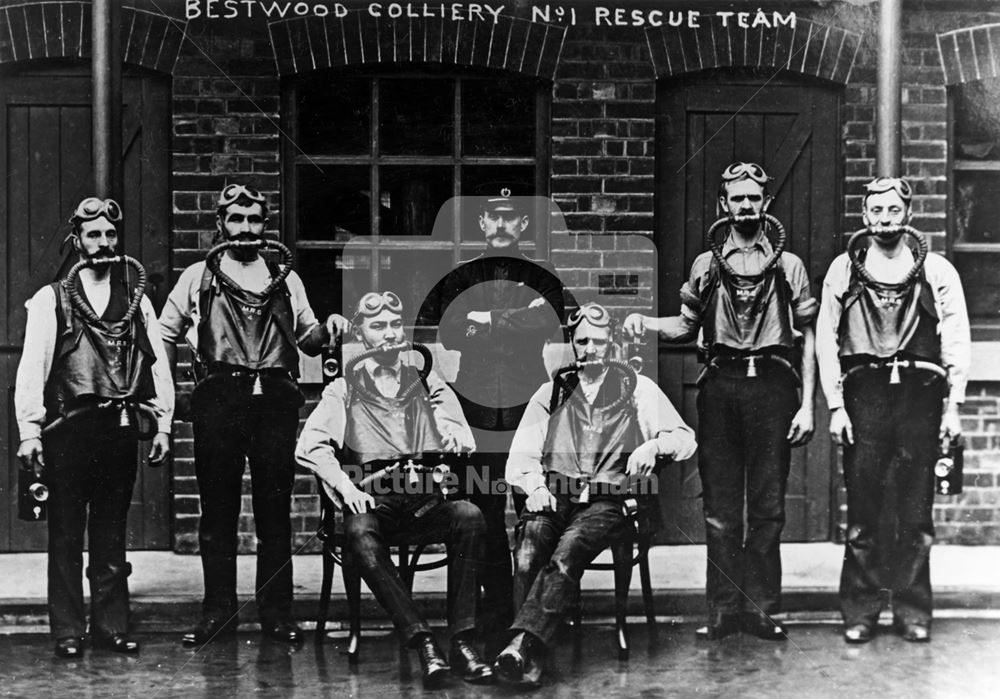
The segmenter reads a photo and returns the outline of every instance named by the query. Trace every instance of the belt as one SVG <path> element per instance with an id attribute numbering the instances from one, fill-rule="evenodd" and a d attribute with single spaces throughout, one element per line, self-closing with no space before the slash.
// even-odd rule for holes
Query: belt
<path id="1" fill-rule="evenodd" d="M 790 371 L 798 382 L 799 378 L 798 370 L 790 361 L 780 354 L 763 352 L 761 353 L 739 354 L 717 354 L 711 357 L 702 371 L 697 381 L 699 385 L 704 381 L 713 369 L 718 369 L 724 366 L 731 366 L 746 367 L 746 378 L 754 378 L 758 376 L 758 363 L 771 363 L 776 364 Z"/>
<path id="2" fill-rule="evenodd" d="M 850 376 L 866 371 L 875 371 L 886 369 L 890 369 L 889 384 L 900 384 L 900 369 L 928 372 L 947 380 L 948 376 L 947 370 L 941 366 L 933 362 L 922 360 L 911 360 L 894 357 L 890 359 L 885 359 L 853 365 L 844 371 L 841 379 L 842 383 Z"/>
<path id="3" fill-rule="evenodd" d="M 94 402 L 89 402 L 71 409 L 51 422 L 42 429 L 42 436 L 50 433 L 75 418 L 92 413 L 118 411 L 119 417 L 119 426 L 125 428 L 135 427 L 139 439 L 148 439 L 156 433 L 158 424 L 155 413 L 149 407 L 133 401 L 118 399 L 110 399 Z M 146 428 L 142 427 L 143 422 L 140 417 L 145 418 Z"/>

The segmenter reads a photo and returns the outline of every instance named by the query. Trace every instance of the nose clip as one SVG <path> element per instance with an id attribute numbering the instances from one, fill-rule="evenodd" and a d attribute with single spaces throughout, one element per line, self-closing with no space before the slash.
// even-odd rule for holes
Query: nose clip
<path id="1" fill-rule="evenodd" d="M 756 357 L 751 355 L 748 359 L 746 377 L 751 378 L 755 378 L 758 376 L 756 364 Z"/>

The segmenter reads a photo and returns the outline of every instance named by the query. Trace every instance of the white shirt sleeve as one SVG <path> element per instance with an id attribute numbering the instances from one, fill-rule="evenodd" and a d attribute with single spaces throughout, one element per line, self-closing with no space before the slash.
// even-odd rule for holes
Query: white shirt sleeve
<path id="1" fill-rule="evenodd" d="M 56 297 L 51 287 L 47 285 L 38 291 L 25 305 L 28 311 L 22 356 L 18 366 L 15 383 L 15 414 L 21 441 L 40 437 L 42 425 L 45 419 L 44 390 L 53 361 L 57 333 L 55 309 Z"/>
<path id="2" fill-rule="evenodd" d="M 842 300 L 849 282 L 849 260 L 846 254 L 841 254 L 834 260 L 825 277 L 816 328 L 816 351 L 820 380 L 830 411 L 844 406 L 841 382 L 841 370 L 839 354 L 839 328 L 842 311 Z"/>
<path id="3" fill-rule="evenodd" d="M 346 428 L 347 400 L 346 381 L 341 377 L 327 385 L 323 392 L 319 403 L 307 419 L 296 445 L 295 458 L 298 464 L 318 476 L 333 493 L 335 502 L 340 505 L 339 493 L 351 483 L 350 477 L 342 468 L 336 452 L 342 447 Z"/>
<path id="4" fill-rule="evenodd" d="M 197 323 L 198 314 L 197 306 L 201 280 L 204 272 L 204 262 L 199 262 L 185 269 L 180 276 L 175 286 L 169 294 L 158 321 L 160 334 L 163 341 L 176 346 L 182 342 L 189 327 Z"/>
<path id="5" fill-rule="evenodd" d="M 938 314 L 942 365 L 947 369 L 950 388 L 949 403 L 956 405 L 964 402 L 969 370 L 971 361 L 971 335 L 965 297 L 960 277 L 952 264 L 943 256 L 936 254 L 929 254 L 926 261 L 927 278 L 932 287 Z"/>
<path id="6" fill-rule="evenodd" d="M 545 485 L 545 478 L 542 466 L 543 449 L 548 427 L 549 410 L 548 405 L 553 386 L 552 382 L 547 382 L 540 387 L 530 399 L 518 426 L 512 441 L 506 466 L 506 479 L 509 484 L 516 486 L 529 495 L 539 487 Z"/>
<path id="7" fill-rule="evenodd" d="M 318 323 L 317 319 L 309 303 L 302 280 L 296 272 L 292 271 L 285 280 L 290 294 L 293 313 L 295 317 L 295 331 L 296 339 L 299 343 L 308 336 Z"/>
<path id="8" fill-rule="evenodd" d="M 697 444 L 693 430 L 685 424 L 679 413 L 656 383 L 646 376 L 639 375 L 633 396 L 641 435 L 644 441 L 657 440 L 659 454 L 670 457 L 675 461 L 682 461 L 691 457 L 696 450 Z"/>
<path id="9" fill-rule="evenodd" d="M 148 297 L 143 296 L 140 306 L 148 337 L 155 356 L 155 362 L 152 368 L 156 396 L 147 403 L 153 410 L 157 417 L 158 431 L 169 434 L 171 431 L 175 400 L 174 387 L 169 364 L 164 347 L 154 309 Z"/>

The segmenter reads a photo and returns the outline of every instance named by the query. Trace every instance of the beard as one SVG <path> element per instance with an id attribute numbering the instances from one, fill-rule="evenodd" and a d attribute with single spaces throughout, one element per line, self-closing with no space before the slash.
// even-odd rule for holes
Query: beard
<path id="1" fill-rule="evenodd" d="M 733 226 L 742 232 L 752 232 L 764 221 L 764 215 L 762 211 L 760 214 L 752 213 L 739 213 L 729 216 Z"/>

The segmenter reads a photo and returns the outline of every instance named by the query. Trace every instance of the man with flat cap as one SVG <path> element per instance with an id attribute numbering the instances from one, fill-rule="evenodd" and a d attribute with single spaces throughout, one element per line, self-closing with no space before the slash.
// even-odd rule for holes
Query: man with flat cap
<path id="1" fill-rule="evenodd" d="M 431 290 L 418 315 L 418 325 L 437 326 L 443 347 L 461 352 L 459 371 L 453 386 L 480 451 L 473 455 L 470 501 L 482 510 L 487 528 L 484 566 L 481 575 L 484 591 L 481 626 L 487 633 L 504 630 L 513 619 L 511 554 L 506 529 L 506 482 L 502 480 L 512 438 L 532 393 L 547 377 L 543 360 L 543 345 L 557 332 L 564 309 L 563 285 L 548 267 L 523 255 L 519 245 L 530 224 L 530 197 L 515 197 L 507 187 L 480 203 L 478 223 L 486 242 L 486 252 L 451 271 Z"/>

